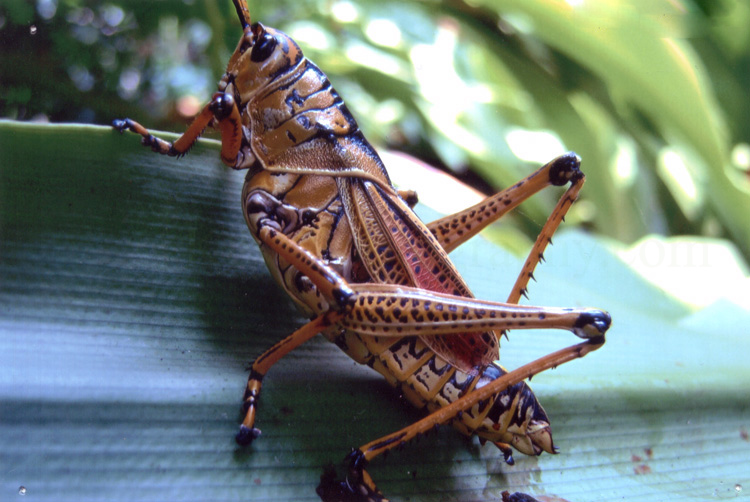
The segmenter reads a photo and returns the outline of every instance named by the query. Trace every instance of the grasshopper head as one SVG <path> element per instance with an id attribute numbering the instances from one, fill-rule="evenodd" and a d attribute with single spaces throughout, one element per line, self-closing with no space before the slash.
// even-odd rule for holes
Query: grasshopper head
<path id="1" fill-rule="evenodd" d="M 265 26 L 260 23 L 255 23 L 244 28 L 244 33 L 228 64 L 227 75 L 234 81 L 235 87 L 242 97 L 242 101 L 246 102 L 258 91 L 276 80 L 297 65 L 303 57 L 301 50 L 297 44 L 287 35 L 275 29 Z"/>

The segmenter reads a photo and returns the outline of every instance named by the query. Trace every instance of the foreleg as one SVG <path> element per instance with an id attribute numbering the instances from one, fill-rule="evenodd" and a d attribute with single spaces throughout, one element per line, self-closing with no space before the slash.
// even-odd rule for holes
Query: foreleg
<path id="1" fill-rule="evenodd" d="M 221 158 L 223 162 L 231 167 L 246 166 L 248 162 L 240 162 L 238 155 L 240 151 L 242 137 L 241 118 L 235 100 L 230 92 L 217 92 L 183 134 L 175 141 L 171 143 L 154 136 L 142 125 L 128 118 L 115 120 L 112 125 L 119 133 L 129 129 L 142 136 L 142 143 L 158 153 L 171 156 L 181 156 L 186 154 L 207 127 L 215 120 L 218 128 L 220 130 L 222 143 Z"/>

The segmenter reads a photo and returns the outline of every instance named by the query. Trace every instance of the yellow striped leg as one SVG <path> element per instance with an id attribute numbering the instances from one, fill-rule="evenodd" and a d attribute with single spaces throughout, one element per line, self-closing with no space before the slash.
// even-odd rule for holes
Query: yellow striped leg
<path id="1" fill-rule="evenodd" d="M 350 284 L 352 295 L 346 314 L 339 323 L 343 327 L 362 335 L 389 337 L 445 335 L 508 329 L 567 329 L 582 338 L 595 338 L 603 335 L 609 327 L 611 320 L 609 314 L 601 310 L 526 306 L 512 303 L 502 303 L 433 292 L 417 288 L 385 284 Z"/>
<path id="2" fill-rule="evenodd" d="M 323 478 L 317 493 L 338 496 L 343 500 L 362 501 L 386 501 L 374 483 L 366 468 L 368 464 L 373 458 L 428 432 L 438 425 L 445 424 L 454 418 L 461 412 L 469 409 L 478 403 L 508 388 L 541 372 L 581 357 L 601 347 L 604 342 L 604 336 L 596 338 L 571 346 L 535 360 L 512 371 L 446 406 L 405 428 L 366 444 L 355 450 L 347 457 L 349 461 L 349 471 L 345 482 L 337 483 L 333 480 Z"/>

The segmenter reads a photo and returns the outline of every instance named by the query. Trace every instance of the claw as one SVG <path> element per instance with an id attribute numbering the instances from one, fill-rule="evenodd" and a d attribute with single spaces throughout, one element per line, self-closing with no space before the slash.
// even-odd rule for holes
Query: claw
<path id="1" fill-rule="evenodd" d="M 261 435 L 261 431 L 254 427 L 250 428 L 244 425 L 240 425 L 240 429 L 235 438 L 237 443 L 242 446 L 248 446 L 256 439 Z"/>
<path id="2" fill-rule="evenodd" d="M 357 449 L 347 456 L 349 463 L 348 473 L 344 481 L 338 481 L 335 470 L 331 465 L 324 468 L 320 483 L 316 489 L 317 493 L 324 502 L 388 502 L 378 490 L 365 470 L 367 462 L 361 450 Z"/>
<path id="3" fill-rule="evenodd" d="M 502 453 L 506 464 L 511 466 L 515 464 L 515 460 L 514 460 L 511 447 L 508 444 L 500 442 L 494 442 L 494 443 Z"/>
<path id="4" fill-rule="evenodd" d="M 125 133 L 124 132 L 128 127 L 126 120 L 119 119 L 115 119 L 112 123 L 112 127 L 116 130 L 121 133 Z"/>
<path id="5" fill-rule="evenodd" d="M 345 482 L 338 481 L 335 469 L 331 463 L 324 468 L 323 473 L 320 478 L 320 483 L 316 488 L 316 492 L 323 502 L 344 502 L 351 499 L 353 495 Z"/>
<path id="6" fill-rule="evenodd" d="M 508 491 L 504 491 L 501 495 L 502 495 L 502 502 L 540 502 L 532 496 L 520 492 L 516 492 L 511 495 Z"/>

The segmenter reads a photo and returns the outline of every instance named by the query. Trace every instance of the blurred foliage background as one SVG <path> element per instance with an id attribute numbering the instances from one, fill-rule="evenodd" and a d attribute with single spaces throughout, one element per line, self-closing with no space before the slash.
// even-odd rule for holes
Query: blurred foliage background
<path id="1" fill-rule="evenodd" d="M 588 182 L 582 201 L 574 207 L 568 220 L 628 243 L 648 234 L 696 234 L 728 238 L 750 257 L 750 62 L 750 3 L 739 0 L 359 0 L 278 0 L 274 2 L 250 1 L 253 18 L 291 34 L 311 59 L 326 72 L 373 143 L 409 153 L 448 170 L 487 193 L 517 181 L 541 163 L 568 149 L 582 155 Z M 97 1 L 69 0 L 2 0 L 0 7 L 0 118 L 107 124 L 114 118 L 130 116 L 152 128 L 179 131 L 210 97 L 241 32 L 230 0 Z M 512 247 L 521 248 L 537 231 L 554 201 L 554 193 L 525 206 L 515 230 L 505 230 Z"/>

